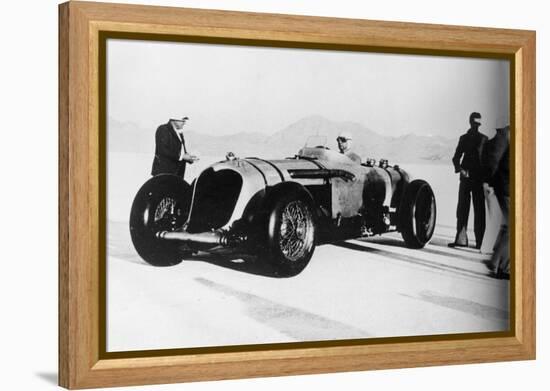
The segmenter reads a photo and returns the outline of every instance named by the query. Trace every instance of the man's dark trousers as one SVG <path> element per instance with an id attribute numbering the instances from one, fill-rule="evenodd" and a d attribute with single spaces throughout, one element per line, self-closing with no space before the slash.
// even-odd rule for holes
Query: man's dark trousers
<path id="1" fill-rule="evenodd" d="M 457 219 L 457 232 L 455 240 L 455 244 L 468 246 L 467 230 L 470 208 L 470 203 L 473 199 L 474 217 L 474 231 L 477 248 L 481 245 L 485 229 L 485 202 L 482 181 L 470 178 L 461 178 L 459 187 L 458 202 L 456 215 Z"/>
<path id="2" fill-rule="evenodd" d="M 495 273 L 504 273 L 509 274 L 510 272 L 509 239 L 509 229 L 508 225 L 509 219 L 509 210 L 510 198 L 508 194 L 504 194 L 494 191 L 503 215 L 503 219 L 497 239 L 494 248 L 494 252 L 491 260 Z"/>

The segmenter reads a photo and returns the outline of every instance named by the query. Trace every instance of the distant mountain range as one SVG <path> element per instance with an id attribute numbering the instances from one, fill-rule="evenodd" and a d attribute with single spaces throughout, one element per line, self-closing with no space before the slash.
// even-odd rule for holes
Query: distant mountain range
<path id="1" fill-rule="evenodd" d="M 332 149 L 337 149 L 336 138 L 341 131 L 350 132 L 354 138 L 354 150 L 363 158 L 385 158 L 397 163 L 429 162 L 434 163 L 449 163 L 455 148 L 457 141 L 439 136 L 421 135 L 411 133 L 397 137 L 384 136 L 358 123 L 352 122 L 335 122 L 321 116 L 309 116 L 296 122 L 270 136 L 259 133 L 247 132 L 219 136 L 200 134 L 186 130 L 186 144 L 189 152 L 198 151 L 201 156 L 218 156 L 222 159 L 229 150 L 241 157 L 254 156 L 269 158 L 280 158 L 292 156 L 304 145 L 310 136 L 317 136 L 316 141 L 326 139 L 326 145 Z M 108 152 L 154 153 L 154 134 L 157 129 L 143 129 L 133 122 L 122 122 L 109 117 L 107 138 Z"/>

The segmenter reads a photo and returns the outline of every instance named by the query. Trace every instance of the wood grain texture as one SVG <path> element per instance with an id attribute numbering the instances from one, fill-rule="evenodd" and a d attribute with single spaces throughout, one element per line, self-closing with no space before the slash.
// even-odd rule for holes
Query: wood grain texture
<path id="1" fill-rule="evenodd" d="M 70 355 L 69 346 L 69 311 L 68 307 L 69 287 L 68 265 L 69 255 L 69 223 L 68 219 L 69 209 L 69 179 L 68 138 L 69 126 L 68 122 L 69 114 L 69 79 L 68 74 L 69 66 L 68 31 L 69 23 L 68 16 L 69 6 L 59 7 L 59 104 L 58 112 L 59 124 L 59 135 L 58 148 L 59 152 L 58 199 L 58 222 L 59 230 L 58 241 L 59 273 L 58 277 L 59 285 L 59 301 L 58 305 L 59 321 L 59 364 L 59 384 L 69 384 L 68 376 L 70 372 L 69 359 Z"/>
<path id="2" fill-rule="evenodd" d="M 69 2 L 59 6 L 59 328 L 59 383 L 66 388 L 84 388 L 314 373 L 530 359 L 535 358 L 535 32 L 528 31 L 312 17 L 79 2 Z M 155 34 L 164 39 L 202 38 L 246 40 L 256 44 L 288 46 L 339 45 L 347 50 L 364 50 L 509 58 L 515 63 L 514 80 L 513 144 L 514 148 L 514 257 L 512 290 L 515 315 L 514 336 L 502 337 L 417 341 L 390 339 L 388 343 L 351 346 L 319 347 L 148 357 L 100 359 L 100 278 L 101 184 L 99 108 L 101 104 L 98 86 L 98 58 L 99 34 L 103 31 Z"/>
<path id="3" fill-rule="evenodd" d="M 522 158 L 514 163 L 523 170 L 523 179 L 520 187 L 516 186 L 515 190 L 523 194 L 521 215 L 516 217 L 516 221 L 520 222 L 520 227 L 516 227 L 516 230 L 521 230 L 523 236 L 521 240 L 522 252 L 516 255 L 517 262 L 522 265 L 522 271 L 521 282 L 516 278 L 518 297 L 521 291 L 521 307 L 523 311 L 521 323 L 523 327 L 522 334 L 517 334 L 523 338 L 522 342 L 530 357 L 534 359 L 536 352 L 536 316 L 535 312 L 536 304 L 535 294 L 536 290 L 536 155 L 536 42 L 535 33 L 530 33 L 528 40 L 521 50 L 522 61 L 521 108 L 520 119 L 516 118 L 516 122 L 522 129 L 521 139 L 522 151 Z"/>

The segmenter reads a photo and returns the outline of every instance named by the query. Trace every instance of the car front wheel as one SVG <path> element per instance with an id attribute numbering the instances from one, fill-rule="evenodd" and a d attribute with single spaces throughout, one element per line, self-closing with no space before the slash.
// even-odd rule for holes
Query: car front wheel
<path id="1" fill-rule="evenodd" d="M 279 276 L 287 277 L 299 274 L 308 264 L 313 254 L 315 247 L 315 227 L 313 209 L 310 202 L 306 197 L 291 193 L 286 194 L 274 202 L 267 220 L 267 239 L 265 256 L 270 264 L 275 267 L 276 271 Z"/>
<path id="2" fill-rule="evenodd" d="M 162 174 L 154 177 L 147 181 L 136 194 L 132 205 L 130 217 L 130 232 L 132 241 L 137 252 L 146 262 L 154 266 L 170 266 L 181 262 L 184 256 L 189 250 L 177 242 L 164 240 L 157 237 L 157 232 L 168 231 L 178 231 L 187 220 L 191 199 L 191 186 L 180 177 L 174 175 Z"/>

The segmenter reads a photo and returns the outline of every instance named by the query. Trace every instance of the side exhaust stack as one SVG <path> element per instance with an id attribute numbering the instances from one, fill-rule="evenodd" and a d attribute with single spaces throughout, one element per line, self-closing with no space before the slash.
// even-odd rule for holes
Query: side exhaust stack
<path id="1" fill-rule="evenodd" d="M 212 231 L 196 233 L 190 233 L 182 231 L 174 232 L 176 231 L 159 231 L 156 235 L 159 239 L 179 241 L 189 243 L 200 244 L 207 247 L 214 247 L 218 246 L 229 247 L 235 247 L 241 245 L 247 240 L 246 236 L 237 235 L 233 235 L 223 231 Z"/>
<path id="2" fill-rule="evenodd" d="M 220 232 L 216 231 L 208 232 L 194 233 L 165 231 L 161 231 L 156 234 L 159 239 L 172 240 L 204 244 L 219 245 L 224 245 L 224 235 Z"/>

